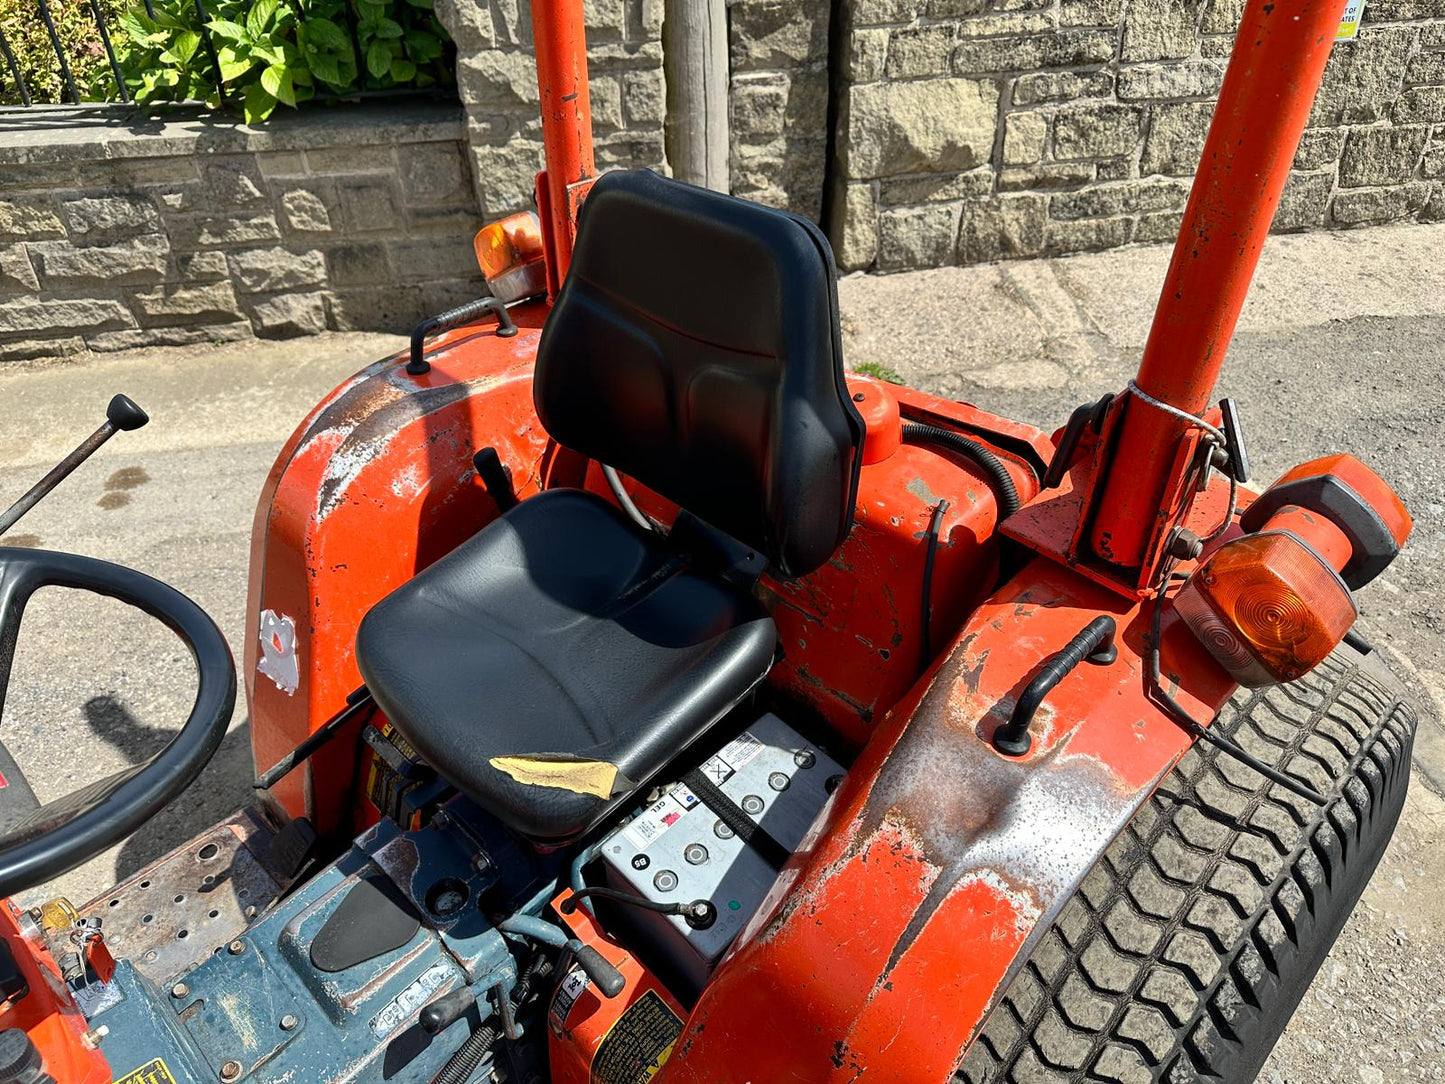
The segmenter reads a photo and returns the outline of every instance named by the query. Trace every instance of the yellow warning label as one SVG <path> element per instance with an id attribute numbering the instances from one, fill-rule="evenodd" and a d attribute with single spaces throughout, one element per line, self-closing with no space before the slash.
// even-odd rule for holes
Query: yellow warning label
<path id="1" fill-rule="evenodd" d="M 162 1059 L 157 1058 L 115 1080 L 113 1084 L 176 1084 L 176 1080 Z"/>
<path id="2" fill-rule="evenodd" d="M 658 1074 L 667 1061 L 682 1030 L 683 1022 L 665 1003 L 655 991 L 649 990 L 624 1012 L 604 1037 L 595 1054 L 591 1068 L 591 1084 L 644 1084 Z"/>

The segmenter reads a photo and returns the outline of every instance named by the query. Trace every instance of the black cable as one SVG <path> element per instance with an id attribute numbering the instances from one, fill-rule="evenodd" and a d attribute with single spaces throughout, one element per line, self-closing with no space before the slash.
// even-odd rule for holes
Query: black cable
<path id="1" fill-rule="evenodd" d="M 716 917 L 716 909 L 709 900 L 701 899 L 685 903 L 668 903 L 650 900 L 630 893 L 601 887 L 586 887 L 574 891 L 571 896 L 560 904 L 560 910 L 566 914 L 572 914 L 580 905 L 580 899 L 589 896 L 664 914 L 682 917 L 696 928 L 705 928 L 712 925 Z"/>
<path id="2" fill-rule="evenodd" d="M 466 1084 L 483 1059 L 495 1044 L 501 1032 L 493 1026 L 485 1025 L 476 1029 L 433 1079 L 432 1084 Z"/>
<path id="3" fill-rule="evenodd" d="M 932 580 L 942 518 L 948 507 L 948 500 L 940 499 L 932 511 L 927 530 L 927 545 L 921 585 L 922 601 L 922 624 L 921 639 L 923 664 L 925 669 L 932 659 L 931 634 L 932 610 Z"/>
<path id="4" fill-rule="evenodd" d="M 902 439 L 907 444 L 931 444 L 946 448 L 967 457 L 982 469 L 992 484 L 999 507 L 1001 521 L 1020 510 L 1021 502 L 1014 482 L 1003 462 L 994 452 L 979 442 L 954 431 L 921 423 L 905 423 L 902 427 Z"/>
<path id="5" fill-rule="evenodd" d="M 1298 796 L 1321 806 L 1326 805 L 1328 800 L 1313 788 L 1267 764 L 1244 749 L 1228 737 L 1198 723 L 1162 686 L 1161 635 L 1162 614 L 1166 600 L 1166 593 L 1162 589 L 1154 605 L 1151 627 L 1150 663 L 1151 692 L 1174 716 L 1176 720 L 1197 737 L 1244 764 L 1268 779 Z"/>

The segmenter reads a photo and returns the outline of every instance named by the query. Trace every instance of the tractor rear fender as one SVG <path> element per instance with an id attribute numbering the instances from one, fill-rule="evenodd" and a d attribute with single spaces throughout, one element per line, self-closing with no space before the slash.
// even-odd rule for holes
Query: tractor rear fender
<path id="1" fill-rule="evenodd" d="M 755 1080 L 905 1081 L 914 1084 L 946 1080 L 1027 952 L 1091 867 L 1192 741 L 1147 695 L 1147 638 L 1153 603 L 1132 603 L 1057 564 L 1037 558 L 977 610 L 938 665 L 881 725 L 819 822 L 704 992 L 661 1077 L 663 1084 Z M 1117 659 L 1107 665 L 1079 665 L 1050 693 L 1034 717 L 1032 750 L 1021 758 L 1005 757 L 989 741 L 1041 664 L 1101 613 L 1118 621 Z M 1194 642 L 1188 630 L 1166 613 L 1162 624 L 1163 674 L 1176 698 L 1199 720 L 1211 720 L 1236 688 Z"/>
<path id="2" fill-rule="evenodd" d="M 531 373 L 546 307 L 538 303 L 510 310 L 521 331 L 513 337 L 499 337 L 492 322 L 451 330 L 433 340 L 428 373 L 409 374 L 404 359 L 387 358 L 368 366 L 334 390 L 308 415 L 281 451 L 263 489 L 253 527 L 244 673 L 256 765 L 264 769 L 285 755 L 344 706 L 346 696 L 362 683 L 353 658 L 357 624 L 372 604 L 498 515 L 470 460 L 482 446 L 495 446 L 519 496 L 538 491 L 547 439 L 532 406 Z M 336 742 L 277 784 L 271 792 L 289 817 L 308 815 L 322 833 L 353 828 L 354 742 Z"/>

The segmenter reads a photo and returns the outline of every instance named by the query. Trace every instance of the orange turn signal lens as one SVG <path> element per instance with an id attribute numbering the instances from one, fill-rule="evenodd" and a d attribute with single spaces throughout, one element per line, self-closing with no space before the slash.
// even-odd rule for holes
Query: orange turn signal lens
<path id="1" fill-rule="evenodd" d="M 1235 539 L 1220 547 L 1197 569 L 1175 599 L 1175 609 L 1211 654 L 1240 684 L 1253 687 L 1295 680 L 1321 662 L 1341 641 L 1358 615 L 1354 600 L 1337 572 L 1294 534 L 1284 531 L 1268 531 Z"/>
<path id="2" fill-rule="evenodd" d="M 543 292 L 546 288 L 546 275 L 540 222 L 535 212 L 517 213 L 483 227 L 474 237 L 474 248 L 479 266 L 494 296 L 508 303 Z"/>

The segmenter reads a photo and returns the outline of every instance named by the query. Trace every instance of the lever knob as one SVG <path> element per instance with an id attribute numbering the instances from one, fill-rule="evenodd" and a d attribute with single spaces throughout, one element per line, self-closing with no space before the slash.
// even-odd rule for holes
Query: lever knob
<path id="1" fill-rule="evenodd" d="M 108 405 L 106 412 L 107 419 L 117 430 L 128 431 L 139 429 L 148 423 L 150 417 L 142 408 L 126 395 L 116 394 Z"/>

